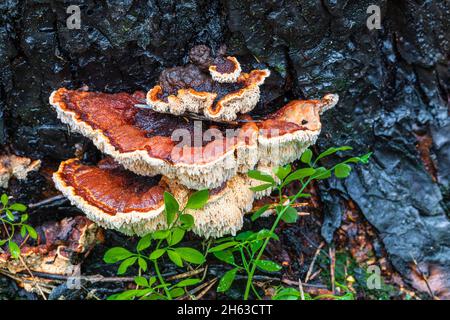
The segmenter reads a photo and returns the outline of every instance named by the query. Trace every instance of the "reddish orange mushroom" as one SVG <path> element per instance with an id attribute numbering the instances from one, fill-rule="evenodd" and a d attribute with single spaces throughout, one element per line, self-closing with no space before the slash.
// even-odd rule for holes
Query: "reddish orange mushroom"
<path id="1" fill-rule="evenodd" d="M 65 87 L 53 92 L 49 102 L 54 106 L 61 121 L 68 124 L 72 129 L 91 139 L 96 146 L 104 153 L 111 156 L 127 169 L 141 175 L 150 176 L 161 174 L 191 189 L 216 188 L 239 172 L 245 173 L 259 163 L 266 166 L 283 165 L 297 159 L 306 148 L 316 140 L 321 128 L 319 113 L 337 104 L 337 95 L 327 95 L 321 100 L 292 101 L 274 114 L 268 115 L 265 119 L 253 122 L 248 115 L 243 125 L 217 125 L 198 122 L 204 128 L 199 128 L 194 121 L 155 112 L 151 110 L 143 110 L 133 107 L 142 102 L 142 93 L 128 94 L 124 93 L 112 94 L 65 89 Z"/>
<path id="2" fill-rule="evenodd" d="M 107 157 L 96 166 L 82 164 L 78 159 L 72 159 L 62 162 L 57 172 L 54 173 L 53 178 L 56 188 L 62 192 L 71 202 L 85 213 L 87 217 L 102 226 L 120 231 L 126 234 L 134 234 L 143 235 L 167 226 L 164 214 L 163 192 L 171 192 L 182 206 L 186 203 L 191 191 L 173 180 L 158 176 L 153 178 L 139 176 L 128 171 Z M 195 218 L 195 224 L 192 230 L 199 235 L 206 237 L 219 237 L 226 234 L 235 234 L 242 226 L 244 213 L 251 209 L 254 198 L 263 195 L 252 192 L 249 188 L 260 183 L 243 175 L 237 175 L 218 188 L 210 190 L 210 197 L 205 207 L 199 210 L 185 210 Z"/>

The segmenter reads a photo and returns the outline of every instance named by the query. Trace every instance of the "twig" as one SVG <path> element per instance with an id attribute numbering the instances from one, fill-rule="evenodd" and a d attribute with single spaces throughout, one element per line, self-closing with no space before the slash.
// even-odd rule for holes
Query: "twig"
<path id="1" fill-rule="evenodd" d="M 98 282 L 134 282 L 134 277 L 106 277 L 102 275 L 92 275 L 90 276 L 79 276 L 78 279 L 86 281 L 93 283 Z M 34 272 L 34 276 L 37 278 L 47 279 L 59 281 L 66 281 L 74 277 L 72 275 L 68 276 L 64 275 L 53 274 L 41 272 Z M 176 272 L 170 272 L 168 273 L 162 274 L 162 276 L 173 276 Z M 18 273 L 19 276 L 23 275 L 22 273 Z"/>
<path id="2" fill-rule="evenodd" d="M 301 300 L 305 300 L 304 292 L 303 288 L 303 284 L 302 283 L 301 278 L 299 278 L 298 281 L 299 290 L 301 295 Z"/>
<path id="3" fill-rule="evenodd" d="M 328 288 L 324 285 L 310 284 L 302 283 L 302 287 L 306 287 L 317 288 L 323 289 Z M 283 279 L 281 282 L 287 285 L 294 286 L 298 286 L 298 281 L 295 281 L 287 279 Z"/>
<path id="4" fill-rule="evenodd" d="M 16 276 L 13 274 L 2 269 L 0 269 L 0 274 L 10 278 L 15 281 L 18 282 L 29 284 L 34 284 L 34 282 L 33 281 L 21 276 Z M 54 287 L 54 286 L 49 284 L 41 283 L 42 291 L 43 291 L 48 294 L 51 292 Z"/>
<path id="5" fill-rule="evenodd" d="M 202 298 L 212 287 L 217 281 L 217 278 L 214 278 L 214 280 L 213 278 L 211 282 L 210 280 L 210 283 L 205 289 L 200 292 L 198 296 L 197 295 L 195 299 L 198 300 Z"/>
<path id="6" fill-rule="evenodd" d="M 319 246 L 317 248 L 314 255 L 308 270 L 307 274 L 305 278 L 304 283 L 307 283 L 310 279 L 311 274 L 313 270 L 315 262 L 324 244 L 322 241 Z"/>
<path id="7" fill-rule="evenodd" d="M 315 279 L 322 271 L 322 269 L 318 269 L 315 273 L 313 273 L 309 279 L 309 281 L 311 281 Z"/>
<path id="8" fill-rule="evenodd" d="M 29 210 L 32 210 L 44 205 L 60 200 L 65 199 L 65 196 L 61 195 L 56 195 L 58 196 L 51 197 L 43 200 L 36 203 L 29 204 L 28 207 Z M 0 218 L 4 219 L 7 217 L 6 214 L 2 214 L 0 217 Z"/>
<path id="9" fill-rule="evenodd" d="M 167 278 L 167 280 L 171 281 L 172 280 L 176 280 L 186 278 L 191 276 L 196 275 L 203 272 L 206 269 L 204 268 L 199 268 L 201 269 L 194 270 L 179 274 L 177 274 L 173 276 Z"/>
<path id="10" fill-rule="evenodd" d="M 428 278 L 422 271 L 419 266 L 415 258 L 414 258 L 411 253 L 410 255 L 416 267 L 416 269 L 421 277 L 424 281 L 426 285 L 430 295 L 433 299 L 436 299 L 436 297 L 433 292 L 430 285 L 429 286 Z"/>
<path id="11" fill-rule="evenodd" d="M 212 283 L 214 284 L 217 280 L 217 277 L 209 281 L 201 284 L 201 285 L 191 290 L 189 290 L 187 294 L 183 296 L 176 299 L 177 300 L 184 300 L 188 298 L 198 292 Z"/>
<path id="12" fill-rule="evenodd" d="M 19 259 L 26 269 L 30 275 L 34 284 L 37 288 L 44 300 L 47 300 L 47 298 L 43 292 L 42 289 L 39 284 L 36 280 L 33 274 L 29 268 L 26 263 L 20 255 L 19 254 Z"/>
<path id="13" fill-rule="evenodd" d="M 332 293 L 335 294 L 335 251 L 334 247 L 330 247 L 329 249 L 330 261 L 331 259 L 330 267 L 331 283 L 332 289 Z"/>
<path id="14" fill-rule="evenodd" d="M 61 195 L 57 195 L 43 200 L 36 203 L 29 204 L 28 207 L 29 209 L 33 209 L 59 200 L 65 199 L 65 196 Z"/>

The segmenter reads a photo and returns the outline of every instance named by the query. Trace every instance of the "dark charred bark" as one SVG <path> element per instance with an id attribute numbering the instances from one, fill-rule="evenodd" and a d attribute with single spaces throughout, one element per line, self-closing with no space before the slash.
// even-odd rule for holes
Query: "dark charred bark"
<path id="1" fill-rule="evenodd" d="M 450 270 L 450 226 L 448 214 L 450 206 L 450 125 L 448 117 L 449 87 L 449 4 L 445 1 L 404 0 L 400 1 L 258 1 L 252 3 L 240 0 L 218 1 L 73 1 L 81 6 L 81 30 L 69 30 L 66 26 L 66 4 L 62 1 L 21 1 L 7 0 L 0 3 L 0 142 L 18 154 L 46 160 L 63 160 L 74 155 L 76 142 L 85 141 L 79 136 L 71 133 L 58 121 L 48 105 L 49 92 L 60 87 L 76 88 L 86 85 L 95 90 L 110 92 L 145 90 L 153 86 L 161 70 L 186 60 L 189 49 L 196 44 L 206 44 L 216 50 L 225 42 L 229 52 L 248 65 L 271 67 L 272 75 L 263 88 L 263 98 L 255 113 L 281 106 L 289 97 L 315 98 L 329 92 L 338 93 L 341 98 L 339 106 L 324 116 L 324 131 L 318 143 L 318 150 L 337 145 L 352 145 L 356 153 L 375 152 L 369 166 L 358 167 L 349 179 L 321 186 L 325 205 L 324 238 L 330 242 L 341 220 L 343 199 L 353 199 L 368 221 L 376 228 L 395 267 L 406 276 L 414 259 L 423 266 L 437 265 Z M 367 6 L 377 4 L 381 7 L 382 29 L 370 31 L 366 26 Z M 426 148 L 420 148 L 421 137 L 429 137 Z"/>

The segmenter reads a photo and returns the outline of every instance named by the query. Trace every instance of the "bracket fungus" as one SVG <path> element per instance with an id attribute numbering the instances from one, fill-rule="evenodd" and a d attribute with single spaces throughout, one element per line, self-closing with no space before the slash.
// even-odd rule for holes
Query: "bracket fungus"
<path id="1" fill-rule="evenodd" d="M 7 188 L 10 180 L 13 176 L 19 180 L 25 180 L 30 172 L 39 170 L 41 164 L 41 160 L 32 160 L 28 158 L 22 157 L 17 156 L 13 154 L 8 155 L 0 155 L 0 188 Z"/>
<path id="2" fill-rule="evenodd" d="M 164 211 L 163 195 L 165 191 L 172 193 L 179 203 L 184 207 L 191 191 L 174 180 L 159 176 L 155 177 L 145 177 L 134 174 L 126 170 L 110 158 L 104 158 L 96 166 L 82 164 L 78 159 L 70 159 L 61 163 L 58 171 L 54 173 L 53 178 L 56 188 L 62 192 L 71 202 L 85 213 L 87 217 L 101 226 L 114 229 L 130 235 L 136 234 L 141 235 L 166 227 Z M 226 234 L 235 234 L 242 226 L 244 213 L 251 210 L 254 199 L 264 195 L 263 193 L 256 194 L 248 188 L 260 183 L 243 175 L 237 175 L 218 188 L 210 190 L 210 197 L 205 207 L 199 210 L 186 210 L 194 217 L 195 223 L 193 232 L 204 237 L 219 237 Z"/>
<path id="3" fill-rule="evenodd" d="M 233 57 L 225 57 L 222 48 L 214 58 L 207 46 L 196 46 L 190 52 L 190 64 L 165 70 L 161 73 L 158 84 L 146 94 L 140 92 L 111 94 L 61 88 L 52 93 L 49 100 L 61 121 L 91 140 L 100 151 L 108 156 L 96 165 L 87 165 L 76 159 L 64 160 L 53 177 L 56 187 L 91 219 L 103 227 L 116 229 L 126 234 L 142 235 L 165 227 L 163 192 L 170 192 L 183 207 L 193 190 L 210 189 L 208 203 L 200 210 L 187 210 L 194 218 L 193 232 L 207 238 L 236 233 L 243 226 L 243 215 L 252 208 L 253 201 L 270 193 L 270 189 L 256 193 L 249 188 L 261 184 L 245 174 L 255 168 L 273 175 L 272 168 L 298 159 L 306 148 L 315 142 L 321 130 L 320 114 L 338 104 L 338 96 L 330 93 L 319 100 L 293 100 L 274 113 L 255 119 L 248 114 L 258 102 L 260 93 L 259 87 L 269 75 L 269 70 L 254 70 L 248 73 L 242 72 L 239 62 Z M 198 121 L 191 115 L 203 112 L 207 120 Z"/>
<path id="4" fill-rule="evenodd" d="M 254 120 L 247 115 L 237 124 L 220 124 L 196 121 L 167 114 L 161 114 L 152 110 L 135 108 L 134 105 L 140 103 L 143 97 L 142 93 L 129 94 L 125 93 L 111 94 L 73 90 L 62 88 L 50 94 L 50 104 L 54 106 L 59 119 L 70 126 L 75 131 L 91 139 L 99 150 L 112 157 L 127 169 L 140 175 L 151 176 L 161 174 L 191 189 L 217 188 L 238 173 L 244 173 L 260 164 L 266 166 L 284 165 L 298 158 L 307 147 L 315 142 L 321 130 L 320 114 L 337 103 L 339 97 L 331 93 L 320 100 L 296 100 L 289 103 L 276 112 L 258 120 Z"/>
<path id="5" fill-rule="evenodd" d="M 146 97 L 147 104 L 154 110 L 158 112 L 180 115 L 187 113 L 203 113 L 206 118 L 218 121 L 228 121 L 236 119 L 238 114 L 244 114 L 251 111 L 259 101 L 260 93 L 260 87 L 270 74 L 270 70 L 253 70 L 248 73 L 241 73 L 241 66 L 235 57 L 224 57 L 222 53 L 212 59 L 209 47 L 201 45 L 192 48 L 189 55 L 191 63 L 185 66 L 179 66 L 164 70 L 159 77 L 159 83 L 149 90 Z"/>
<path id="6" fill-rule="evenodd" d="M 38 238 L 32 243 L 25 243 L 20 247 L 22 260 L 12 259 L 7 251 L 0 253 L 0 268 L 5 268 L 14 273 L 25 271 L 28 269 L 33 271 L 65 275 L 72 275 L 76 269 L 77 261 L 80 255 L 84 255 L 91 250 L 95 243 L 102 240 L 102 235 L 100 229 L 94 223 L 83 216 L 75 216 L 77 217 L 65 218 L 60 221 L 51 221 L 37 228 Z M 20 243 L 21 238 L 18 234 L 16 241 Z"/>

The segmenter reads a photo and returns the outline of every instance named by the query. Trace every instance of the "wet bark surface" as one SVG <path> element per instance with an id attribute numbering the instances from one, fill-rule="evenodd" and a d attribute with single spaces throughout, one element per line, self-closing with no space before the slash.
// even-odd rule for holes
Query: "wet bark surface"
<path id="1" fill-rule="evenodd" d="M 155 84 L 161 71 L 187 61 L 189 49 L 198 44 L 205 44 L 217 51 L 225 43 L 229 54 L 236 55 L 245 67 L 269 67 L 272 74 L 262 89 L 262 99 L 254 113 L 273 110 L 292 98 L 317 98 L 327 93 L 339 93 L 339 106 L 323 115 L 324 129 L 315 149 L 319 151 L 331 146 L 348 145 L 355 147 L 354 153 L 375 152 L 369 165 L 356 168 L 349 179 L 319 185 L 321 200 L 324 204 L 322 234 L 325 240 L 332 242 L 334 231 L 341 225 L 347 200 L 352 200 L 376 231 L 395 268 L 408 278 L 415 260 L 425 271 L 438 265 L 446 270 L 445 285 L 450 287 L 450 225 L 449 220 L 450 196 L 450 178 L 449 65 L 449 4 L 445 1 L 343 1 L 319 0 L 273 2 L 269 1 L 248 2 L 239 0 L 207 1 L 73 1 L 81 7 L 81 30 L 71 30 L 66 27 L 67 5 L 62 1 L 42 1 L 36 2 L 7 0 L 0 3 L 0 142 L 5 150 L 53 164 L 73 156 L 80 144 L 92 154 L 96 152 L 81 136 L 69 132 L 56 118 L 48 103 L 50 91 L 63 86 L 73 89 L 86 85 L 92 90 L 111 92 L 147 90 Z M 13 184 L 11 192 L 26 202 L 38 200 L 51 193 L 45 173 L 32 175 L 32 182 Z M 369 30 L 366 25 L 367 7 L 372 4 L 381 6 L 382 30 Z M 52 210 L 65 211 L 57 205 Z"/>

